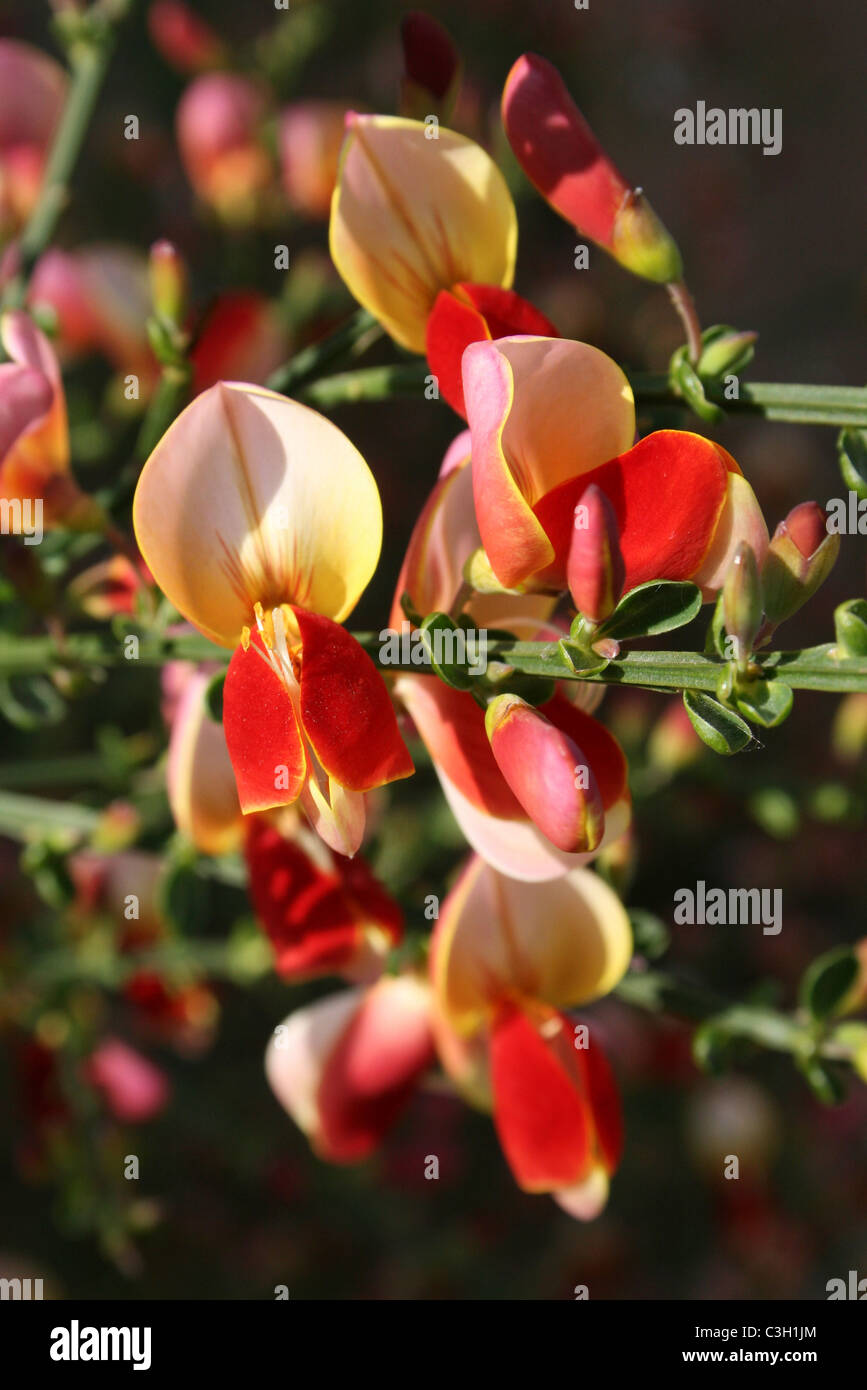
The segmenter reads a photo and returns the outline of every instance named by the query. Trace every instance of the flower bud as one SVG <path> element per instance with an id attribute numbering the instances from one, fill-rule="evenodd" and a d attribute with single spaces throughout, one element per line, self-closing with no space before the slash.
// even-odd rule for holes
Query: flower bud
<path id="1" fill-rule="evenodd" d="M 506 694 L 494 697 L 488 706 L 485 721 L 486 730 L 495 761 L 514 795 L 542 833 L 558 848 L 566 852 L 591 852 L 599 846 L 604 833 L 605 811 L 601 792 L 585 755 L 574 741 L 537 710 L 515 695 Z"/>
<path id="2" fill-rule="evenodd" d="M 827 514 L 816 502 L 804 502 L 793 508 L 777 528 L 771 541 L 762 570 L 765 612 L 767 623 L 774 627 L 797 611 L 823 583 L 835 563 L 840 545 L 840 536 L 827 531 Z"/>
<path id="3" fill-rule="evenodd" d="M 448 122 L 454 107 L 460 82 L 460 59 L 456 48 L 446 29 L 430 16 L 420 11 L 413 11 L 406 15 L 401 26 L 401 37 L 404 59 L 404 72 L 401 84 L 400 115 L 423 121 L 427 115 L 436 115 L 440 120 Z"/>
<path id="4" fill-rule="evenodd" d="M 188 280 L 186 266 L 176 247 L 168 240 L 159 240 L 153 244 L 150 251 L 149 270 L 153 308 L 159 318 L 172 325 L 182 325 L 186 316 L 188 300 Z"/>
<path id="5" fill-rule="evenodd" d="M 735 373 L 744 368 L 753 356 L 757 333 L 749 331 L 740 332 L 732 329 L 724 329 L 721 333 L 711 329 L 704 335 L 705 341 L 696 369 L 700 378 L 719 378 L 728 373 Z"/>
<path id="6" fill-rule="evenodd" d="M 156 0 L 149 6 L 147 19 L 150 37 L 163 58 L 181 73 L 192 74 L 223 64 L 226 56 L 223 44 L 209 25 L 181 0 Z"/>
<path id="7" fill-rule="evenodd" d="M 835 756 L 843 762 L 852 763 L 858 762 L 867 751 L 867 692 L 855 692 L 846 696 L 840 703 L 833 721 L 831 740 Z"/>
<path id="8" fill-rule="evenodd" d="M 279 138 L 282 183 L 288 202 L 293 209 L 311 220 L 328 220 L 332 195 L 337 179 L 340 152 L 344 137 L 347 107 L 344 103 L 316 100 L 295 103 L 285 108 L 281 114 Z"/>
<path id="9" fill-rule="evenodd" d="M 594 624 L 611 615 L 621 595 L 625 576 L 625 567 L 619 544 L 619 530 L 612 503 L 596 484 L 591 484 L 582 495 L 574 510 L 572 533 L 567 562 L 567 582 L 572 599 L 580 613 Z"/>
<path id="10" fill-rule="evenodd" d="M 502 102 L 503 123 L 509 142 L 525 174 L 557 212 L 631 271 L 658 283 L 677 282 L 683 274 L 679 249 L 639 189 L 633 189 L 613 165 L 573 101 L 555 67 L 537 55 L 525 54 L 514 64 L 505 84 Z"/>
<path id="11" fill-rule="evenodd" d="M 763 607 L 762 586 L 755 555 L 750 544 L 741 541 L 735 553 L 723 586 L 723 610 L 726 630 L 737 644 L 736 654 L 739 665 L 745 663 L 749 656 L 762 622 Z"/>
<path id="12" fill-rule="evenodd" d="M 240 224 L 254 221 L 268 193 L 272 179 L 271 161 L 259 138 L 265 113 L 263 99 L 256 84 L 237 74 L 215 72 L 196 78 L 187 89 L 178 107 L 176 122 L 179 151 L 188 176 L 197 194 L 228 222 Z"/>

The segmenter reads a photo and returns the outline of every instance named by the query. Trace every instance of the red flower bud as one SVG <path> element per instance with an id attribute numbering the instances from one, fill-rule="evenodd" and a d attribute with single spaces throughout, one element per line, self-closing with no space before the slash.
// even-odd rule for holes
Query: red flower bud
<path id="1" fill-rule="evenodd" d="M 614 510 L 608 498 L 596 484 L 591 484 L 582 495 L 574 510 L 573 527 L 567 563 L 567 582 L 574 603 L 581 614 L 595 623 L 609 616 L 621 595 L 625 576 L 625 567 L 619 543 L 619 531 Z"/>

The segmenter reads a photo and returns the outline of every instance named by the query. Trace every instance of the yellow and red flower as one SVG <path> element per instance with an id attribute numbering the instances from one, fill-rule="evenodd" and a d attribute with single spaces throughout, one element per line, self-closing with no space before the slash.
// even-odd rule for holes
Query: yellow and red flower
<path id="1" fill-rule="evenodd" d="M 756 499 L 735 460 L 722 447 L 687 431 L 659 430 L 636 442 L 633 394 L 622 370 L 600 350 L 580 342 L 526 336 L 472 344 L 463 356 L 463 384 L 471 436 L 475 508 L 481 540 L 496 578 L 507 590 L 523 586 L 565 590 L 575 508 L 585 490 L 594 483 L 610 502 L 617 522 L 626 590 L 653 579 L 692 580 L 709 599 L 720 587 L 739 543 L 748 540 L 761 564 L 768 542 L 767 529 Z"/>
<path id="2" fill-rule="evenodd" d="M 363 458 L 340 430 L 315 412 L 278 394 L 243 384 L 219 383 L 189 405 L 154 450 L 142 473 L 134 501 L 134 524 L 142 555 L 166 596 L 190 622 L 219 645 L 236 648 L 224 683 L 224 728 L 243 812 L 260 811 L 298 801 L 316 830 L 338 852 L 353 855 L 361 842 L 365 819 L 364 792 L 412 773 L 412 762 L 402 741 L 385 684 L 369 656 L 341 626 L 375 570 L 381 544 L 381 506 L 375 482 Z"/>
<path id="3" fill-rule="evenodd" d="M 633 951 L 628 915 L 612 890 L 592 872 L 581 868 L 543 885 L 529 885 L 504 876 L 474 856 L 444 902 L 432 939 L 430 971 L 436 1004 L 434 1018 L 440 1059 L 462 1094 L 472 1103 L 491 1110 L 504 1153 L 518 1184 L 528 1192 L 548 1193 L 573 1216 L 590 1220 L 607 1200 L 609 1179 L 618 1164 L 622 1146 L 622 1126 L 617 1088 L 601 1046 L 584 1024 L 576 1027 L 563 1011 L 609 994 L 624 974 Z"/>

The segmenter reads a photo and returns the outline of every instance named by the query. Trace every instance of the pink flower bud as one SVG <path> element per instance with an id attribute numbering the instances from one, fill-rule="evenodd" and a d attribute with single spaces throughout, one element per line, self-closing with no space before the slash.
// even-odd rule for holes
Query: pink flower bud
<path id="1" fill-rule="evenodd" d="M 587 759 L 577 744 L 536 709 L 515 695 L 506 694 L 493 698 L 488 706 L 485 722 L 487 735 L 498 767 L 518 801 L 537 826 L 556 847 L 566 852 L 590 852 L 597 848 L 604 834 L 605 811 L 601 792 Z"/>
<path id="2" fill-rule="evenodd" d="M 659 283 L 671 283 L 681 279 L 682 267 L 679 249 L 639 189 L 632 188 L 613 165 L 573 101 L 556 68 L 538 55 L 524 54 L 514 65 L 505 83 L 501 113 L 508 140 L 524 172 L 555 210 L 632 272 Z"/>
<path id="3" fill-rule="evenodd" d="M 164 1074 L 146 1058 L 118 1038 L 107 1038 L 91 1055 L 85 1064 L 85 1078 L 102 1093 L 109 1109 L 116 1119 L 126 1123 L 139 1123 L 153 1118 L 165 1108 L 170 1094 L 169 1084 Z"/>
<path id="4" fill-rule="evenodd" d="M 176 123 L 178 143 L 182 160 L 195 192 L 229 222 L 248 222 L 254 219 L 272 179 L 271 163 L 260 139 L 260 129 L 265 113 L 263 98 L 255 84 L 240 75 L 225 73 L 211 73 L 194 80 L 185 93 L 178 108 Z"/>
<path id="5" fill-rule="evenodd" d="M 608 498 L 596 484 L 591 484 L 582 495 L 574 510 L 572 534 L 567 563 L 567 582 L 575 606 L 583 616 L 595 623 L 609 616 L 621 596 L 625 575 L 625 567 L 619 544 L 619 531 L 614 510 Z"/>

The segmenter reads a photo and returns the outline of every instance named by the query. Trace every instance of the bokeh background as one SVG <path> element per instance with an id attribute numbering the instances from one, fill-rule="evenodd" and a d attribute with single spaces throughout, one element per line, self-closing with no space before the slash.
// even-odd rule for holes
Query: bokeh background
<path id="1" fill-rule="evenodd" d="M 268 1298 L 283 1283 L 293 1298 L 562 1299 L 586 1283 L 593 1298 L 823 1298 L 828 1279 L 867 1268 L 867 1089 L 856 1084 L 839 1108 L 822 1108 L 785 1057 L 749 1053 L 723 1078 L 701 1075 L 691 1058 L 689 1029 L 610 1000 L 592 1010 L 623 1088 L 628 1146 L 606 1213 L 587 1227 L 513 1186 L 489 1121 L 434 1088 L 417 1098 L 379 1156 L 353 1169 L 322 1166 L 264 1084 L 261 1058 L 272 1027 L 293 1007 L 331 986 L 286 987 L 270 972 L 243 890 L 195 873 L 174 847 L 170 930 L 217 967 L 185 1026 L 161 1030 L 111 984 L 116 941 L 63 890 L 64 843 L 43 836 L 21 868 L 18 838 L 0 838 L 0 1097 L 0 1273 L 41 1273 L 53 1294 L 89 1298 Z M 863 72 L 867 11 L 855 2 L 595 0 L 582 12 L 568 0 L 478 0 L 430 5 L 463 54 L 464 84 L 454 123 L 501 157 L 519 205 L 518 288 L 571 336 L 589 340 L 631 367 L 662 370 L 681 337 L 663 291 L 633 279 L 593 248 L 589 272 L 573 269 L 574 234 L 532 192 L 502 147 L 497 99 L 511 62 L 528 48 L 555 60 L 593 127 L 627 177 L 643 186 L 680 245 L 701 318 L 759 332 L 752 379 L 859 384 L 867 377 Z M 791 719 L 748 755 L 719 760 L 690 741 L 665 697 L 611 692 L 604 715 L 630 752 L 637 821 L 630 865 L 612 866 L 631 906 L 653 912 L 672 932 L 663 964 L 735 997 L 765 997 L 791 1008 L 802 971 L 820 951 L 864 936 L 864 737 L 833 696 L 799 695 Z M 199 314 L 226 290 L 254 291 L 272 303 L 282 357 L 337 323 L 353 306 L 327 261 L 327 227 L 279 199 L 254 224 L 225 225 L 196 199 L 178 156 L 173 114 L 189 80 L 158 49 L 142 3 L 124 31 L 57 237 L 62 248 L 109 242 L 144 253 L 155 238 L 170 237 L 188 259 Z M 172 833 L 160 763 L 165 747 L 157 671 L 119 671 L 70 702 L 60 723 L 25 730 L 0 721 L 0 788 L 85 807 L 133 806 L 137 850 L 162 855 Z M 193 6 L 225 40 L 232 65 L 259 78 L 275 113 L 301 98 L 330 98 L 385 112 L 397 108 L 403 5 L 387 0 L 293 0 L 291 14 L 227 1 Z M 383 497 L 387 533 L 380 569 L 352 622 L 362 629 L 382 626 L 406 540 L 458 422 L 444 404 L 408 400 L 343 408 L 334 416 L 372 465 Z M 105 1032 L 122 1037 L 156 1061 L 171 1085 L 171 1102 L 147 1126 L 110 1122 L 86 1097 L 43 1139 L 53 1104 L 41 1054 Z M 752 481 L 772 528 L 798 500 L 843 496 L 832 430 L 734 419 L 714 431 Z M 421 930 L 425 894 L 442 893 L 463 849 L 426 768 L 386 807 L 373 862 Z M 138 420 L 117 399 L 118 362 L 93 352 L 68 363 L 75 468 L 85 488 L 106 486 L 128 459 Z M 701 878 L 710 885 L 782 888 L 785 925 L 777 937 L 749 927 L 672 927 L 674 891 Z M 758 147 L 677 147 L 672 113 L 701 99 L 709 105 L 783 108 L 783 153 L 767 158 Z M 782 631 L 784 646 L 829 640 L 834 603 L 865 592 L 865 541 L 851 536 L 823 593 Z M 0 9 L 0 32 L 54 52 L 48 6 L 15 0 Z M 4 537 L 3 627 L 13 630 L 14 566 Z M 742 1179 L 724 1181 L 722 1154 L 740 1155 Z M 118 1177 L 127 1153 L 142 1163 L 137 1185 Z M 274 243 L 289 245 L 290 273 L 274 271 Z M 423 1179 L 427 1153 L 440 1156 L 440 1180 Z M 139 141 L 122 138 L 127 114 L 139 116 Z M 365 361 L 393 361 L 393 348 L 379 344 Z M 658 413 L 644 428 L 678 420 Z"/>

